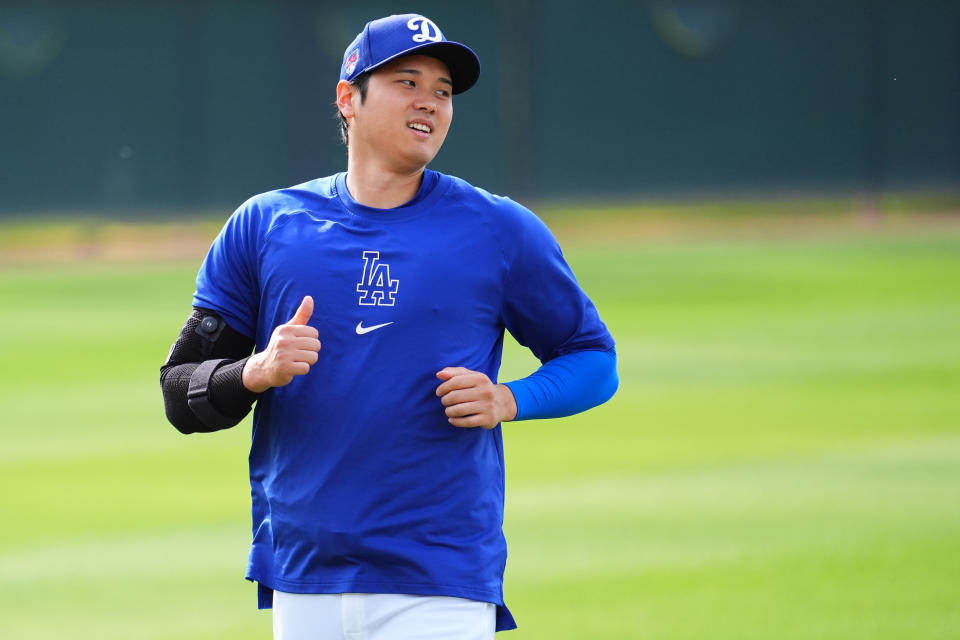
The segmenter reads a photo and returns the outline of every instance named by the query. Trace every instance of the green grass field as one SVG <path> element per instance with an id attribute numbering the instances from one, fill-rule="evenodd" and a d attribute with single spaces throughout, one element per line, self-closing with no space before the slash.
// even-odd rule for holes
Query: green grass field
<path id="1" fill-rule="evenodd" d="M 503 637 L 520 639 L 944 639 L 960 637 L 960 225 L 912 225 L 901 222 L 896 233 L 880 229 L 801 235 L 682 234 L 659 237 L 561 234 L 567 257 L 618 340 L 621 388 L 611 403 L 572 419 L 506 425 L 508 562 L 505 593 L 521 628 Z M 255 608 L 255 588 L 242 579 L 250 535 L 246 460 L 250 424 L 209 436 L 180 436 L 163 419 L 157 372 L 186 314 L 200 256 L 179 262 L 99 261 L 7 264 L 0 267 L 0 393 L 2 446 L 0 450 L 0 638 L 269 639 L 270 615 Z M 506 352 L 504 378 L 524 375 L 536 362 L 513 344 Z"/>

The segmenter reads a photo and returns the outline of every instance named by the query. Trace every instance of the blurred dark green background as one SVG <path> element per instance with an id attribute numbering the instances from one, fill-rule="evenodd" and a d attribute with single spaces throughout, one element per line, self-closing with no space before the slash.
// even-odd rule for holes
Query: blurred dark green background
<path id="1" fill-rule="evenodd" d="M 448 143 L 433 166 L 498 192 L 541 199 L 577 195 L 614 198 L 696 192 L 872 191 L 921 187 L 954 188 L 960 183 L 960 4 L 954 0 L 767 1 L 739 0 L 652 2 L 539 0 L 457 3 L 423 0 L 406 9 L 390 2 L 199 1 L 195 2 L 103 2 L 0 2 L 0 213 L 63 210 L 127 211 L 232 208 L 251 194 L 341 170 L 345 160 L 333 117 L 334 88 L 344 47 L 370 17 L 407 10 L 422 12 L 436 21 L 451 39 L 464 41 L 478 51 L 484 66 L 479 86 L 456 100 L 456 117 Z"/>

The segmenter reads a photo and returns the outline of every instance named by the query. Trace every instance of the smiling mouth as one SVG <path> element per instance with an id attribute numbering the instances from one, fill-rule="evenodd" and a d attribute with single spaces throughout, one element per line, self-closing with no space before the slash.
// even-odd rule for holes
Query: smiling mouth
<path id="1" fill-rule="evenodd" d="M 432 133 L 431 127 L 425 124 L 421 123 L 414 122 L 408 124 L 408 128 L 410 128 L 428 134 Z"/>

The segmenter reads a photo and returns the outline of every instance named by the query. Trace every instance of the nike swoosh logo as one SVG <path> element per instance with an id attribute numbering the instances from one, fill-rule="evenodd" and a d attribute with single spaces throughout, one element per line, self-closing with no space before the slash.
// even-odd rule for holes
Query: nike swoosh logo
<path id="1" fill-rule="evenodd" d="M 355 330 L 357 335 L 362 335 L 373 331 L 386 326 L 393 324 L 393 322 L 389 322 L 381 324 L 365 327 L 362 326 L 362 320 L 357 325 Z"/>

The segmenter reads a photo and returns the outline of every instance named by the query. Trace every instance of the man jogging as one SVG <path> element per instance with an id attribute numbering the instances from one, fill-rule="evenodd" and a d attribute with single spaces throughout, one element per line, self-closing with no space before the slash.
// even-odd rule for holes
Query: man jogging
<path id="1" fill-rule="evenodd" d="M 283 640 L 314 638 L 485 638 L 516 625 L 502 598 L 506 545 L 502 531 L 504 492 L 502 422 L 572 415 L 608 400 L 617 388 L 615 342 L 569 269 L 552 234 L 534 214 L 512 201 L 426 168 L 439 150 L 453 120 L 453 97 L 476 84 L 481 64 L 471 48 L 447 40 L 435 23 L 410 13 L 369 22 L 345 51 L 336 100 L 348 153 L 347 172 L 252 197 L 230 217 L 201 265 L 191 314 L 160 373 L 167 417 L 182 433 L 208 432 L 236 425 L 256 402 L 249 464 L 253 506 L 253 537 L 246 577 L 258 583 L 260 608 L 274 608 L 274 637 Z M 527 378 L 498 385 L 497 380 L 505 329 L 544 364 Z"/>

